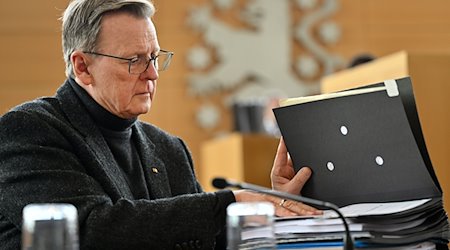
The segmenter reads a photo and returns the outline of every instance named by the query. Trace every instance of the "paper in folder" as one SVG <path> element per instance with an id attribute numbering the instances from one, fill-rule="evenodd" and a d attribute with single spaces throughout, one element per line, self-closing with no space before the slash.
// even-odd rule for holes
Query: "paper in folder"
<path id="1" fill-rule="evenodd" d="M 424 140 L 415 103 L 412 85 L 409 77 L 372 84 L 361 88 L 321 95 L 286 99 L 280 102 L 280 107 L 273 110 L 282 135 L 296 170 L 304 166 L 311 167 L 313 174 L 301 192 L 303 196 L 331 202 L 341 207 L 365 203 L 385 203 L 428 199 L 427 202 L 415 208 L 399 212 L 376 215 L 351 215 L 353 223 L 364 225 L 359 231 L 361 241 L 372 244 L 411 244 L 426 241 L 447 244 L 449 236 L 447 215 L 442 206 L 442 191 L 432 165 Z M 294 238 L 311 239 L 311 233 L 297 233 Z M 326 238 L 334 233 L 320 234 Z M 402 224 L 403 228 L 396 230 Z M 362 231 L 368 234 L 361 235 Z"/>

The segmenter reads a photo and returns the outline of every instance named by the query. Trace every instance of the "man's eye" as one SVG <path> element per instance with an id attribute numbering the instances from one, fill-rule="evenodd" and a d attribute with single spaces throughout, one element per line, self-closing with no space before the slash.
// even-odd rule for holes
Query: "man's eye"
<path id="1" fill-rule="evenodd" d="M 135 64 L 139 63 L 140 59 L 139 57 L 134 57 L 136 58 L 132 58 L 130 61 L 131 64 Z"/>

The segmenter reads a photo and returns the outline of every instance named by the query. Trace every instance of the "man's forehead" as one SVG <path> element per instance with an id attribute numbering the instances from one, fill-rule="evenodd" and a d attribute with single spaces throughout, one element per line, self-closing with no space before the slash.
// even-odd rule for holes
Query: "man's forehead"
<path id="1" fill-rule="evenodd" d="M 142 46 L 147 47 L 151 43 L 156 42 L 157 37 L 155 28 L 150 18 L 138 18 L 126 13 L 115 14 L 106 16 L 102 21 L 98 44 L 102 46 L 127 47 L 137 46 L 142 47 Z"/>

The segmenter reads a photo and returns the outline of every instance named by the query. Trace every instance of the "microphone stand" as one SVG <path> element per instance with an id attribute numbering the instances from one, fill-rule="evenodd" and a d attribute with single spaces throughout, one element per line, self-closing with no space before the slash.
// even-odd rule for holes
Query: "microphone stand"
<path id="1" fill-rule="evenodd" d="M 351 236 L 350 231 L 348 224 L 343 215 L 340 211 L 338 206 L 332 203 L 313 199 L 310 198 L 279 191 L 270 189 L 260 186 L 248 183 L 244 183 L 230 182 L 222 178 L 215 178 L 213 181 L 213 185 L 214 187 L 222 189 L 226 187 L 233 187 L 242 189 L 246 189 L 257 192 L 269 195 L 278 197 L 284 199 L 288 199 L 312 205 L 320 206 L 328 208 L 332 210 L 337 213 L 339 217 L 342 221 L 344 226 L 345 232 L 343 239 L 343 248 L 346 250 L 354 250 L 354 245 L 353 240 Z"/>

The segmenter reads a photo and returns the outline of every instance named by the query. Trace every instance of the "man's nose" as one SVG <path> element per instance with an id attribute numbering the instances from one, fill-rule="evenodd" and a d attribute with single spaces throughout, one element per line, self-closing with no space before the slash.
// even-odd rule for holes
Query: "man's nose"
<path id="1" fill-rule="evenodd" d="M 159 78 L 159 74 L 157 69 L 155 65 L 152 63 L 150 63 L 147 69 L 142 73 L 141 73 L 140 77 L 145 78 L 145 80 L 149 79 L 150 80 L 157 80 Z"/>

